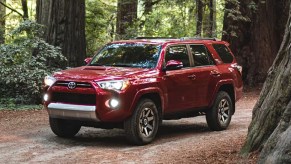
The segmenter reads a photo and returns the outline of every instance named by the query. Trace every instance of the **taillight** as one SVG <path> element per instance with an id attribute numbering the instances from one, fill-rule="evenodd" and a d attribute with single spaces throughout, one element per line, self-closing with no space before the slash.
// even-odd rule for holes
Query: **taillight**
<path id="1" fill-rule="evenodd" d="M 242 66 L 241 66 L 236 63 L 234 64 L 232 64 L 231 67 L 237 69 L 240 73 L 242 76 Z"/>

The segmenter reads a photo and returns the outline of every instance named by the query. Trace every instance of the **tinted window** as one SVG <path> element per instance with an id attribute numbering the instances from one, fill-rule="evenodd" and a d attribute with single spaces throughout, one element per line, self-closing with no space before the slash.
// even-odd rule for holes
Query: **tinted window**
<path id="1" fill-rule="evenodd" d="M 190 65 L 189 57 L 187 52 L 187 48 L 186 45 L 178 45 L 176 46 L 172 46 L 168 48 L 166 53 L 165 60 L 166 64 L 169 60 L 175 60 L 179 61 L 183 63 L 183 67 L 189 67 Z"/>
<path id="2" fill-rule="evenodd" d="M 223 44 L 213 44 L 214 49 L 215 49 L 224 63 L 232 63 L 233 59 L 233 57 L 226 46 Z"/>
<path id="3" fill-rule="evenodd" d="M 192 56 L 193 54 L 194 64 L 196 66 L 212 65 L 214 64 L 212 58 L 211 59 L 210 54 L 204 45 L 190 45 Z"/>
<path id="4" fill-rule="evenodd" d="M 90 64 L 90 65 L 94 66 L 102 65 L 107 66 L 128 67 L 150 68 L 154 68 L 156 66 L 159 56 L 160 49 L 161 45 L 141 44 L 127 44 L 123 43 L 121 44 L 111 44 L 106 46 L 93 58 L 91 63 Z"/>

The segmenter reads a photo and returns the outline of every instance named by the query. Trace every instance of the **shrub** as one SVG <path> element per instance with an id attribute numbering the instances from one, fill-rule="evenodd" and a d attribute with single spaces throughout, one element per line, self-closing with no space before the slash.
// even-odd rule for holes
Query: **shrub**
<path id="1" fill-rule="evenodd" d="M 60 47 L 55 47 L 45 42 L 40 36 L 44 35 L 43 34 L 43 27 L 35 22 L 28 20 L 23 22 L 7 36 L 10 43 L 0 45 L 0 76 L 1 74 L 0 83 L 1 87 L 0 88 L 0 104 L 22 104 L 41 103 L 41 94 L 43 78 L 47 75 L 61 67 L 60 66 L 60 63 L 66 61 L 65 57 L 61 53 Z"/>

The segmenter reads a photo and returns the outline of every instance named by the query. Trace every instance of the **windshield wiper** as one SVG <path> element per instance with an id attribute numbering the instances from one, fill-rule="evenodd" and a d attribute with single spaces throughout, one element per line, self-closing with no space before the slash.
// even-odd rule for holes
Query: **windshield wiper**
<path id="1" fill-rule="evenodd" d="M 106 66 L 119 67 L 133 67 L 131 65 L 125 64 L 113 64 L 111 65 L 106 65 Z"/>
<path id="2" fill-rule="evenodd" d="M 88 65 L 90 66 L 105 66 L 103 64 L 95 63 L 93 64 Z"/>

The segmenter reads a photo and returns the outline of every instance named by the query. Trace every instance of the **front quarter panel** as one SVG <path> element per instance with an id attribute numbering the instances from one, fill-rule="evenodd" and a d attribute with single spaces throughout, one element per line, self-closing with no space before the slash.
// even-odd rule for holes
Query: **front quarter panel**
<path id="1" fill-rule="evenodd" d="M 95 92 L 99 92 L 100 97 L 97 101 L 97 114 L 101 121 L 108 122 L 120 122 L 125 120 L 132 115 L 132 114 L 135 109 L 135 108 L 139 101 L 144 95 L 153 93 L 159 95 L 161 99 L 162 108 L 163 110 L 164 99 L 162 95 L 162 90 L 160 89 L 159 82 L 159 78 L 155 77 L 146 77 L 142 78 L 139 78 L 130 80 L 131 86 L 124 91 L 105 91 L 101 89 Z M 108 103 L 105 102 L 107 102 L 114 97 L 120 100 L 120 106 L 116 109 L 112 109 L 108 107 Z"/>

